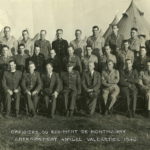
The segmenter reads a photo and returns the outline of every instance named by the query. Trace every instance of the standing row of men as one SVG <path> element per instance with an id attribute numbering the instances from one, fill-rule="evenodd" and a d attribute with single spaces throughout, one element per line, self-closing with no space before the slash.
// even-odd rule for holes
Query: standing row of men
<path id="1" fill-rule="evenodd" d="M 50 117 L 54 116 L 56 105 L 56 100 L 60 92 L 63 96 L 65 112 L 67 116 L 72 116 L 75 108 L 78 95 L 84 95 L 86 100 L 87 110 L 88 114 L 93 114 L 95 111 L 97 100 L 99 100 L 101 94 L 103 99 L 105 107 L 104 114 L 111 113 L 114 103 L 115 103 L 120 92 L 123 94 L 127 101 L 127 108 L 129 117 L 134 117 L 136 108 L 137 96 L 137 83 L 140 87 L 141 91 L 145 91 L 146 99 L 150 102 L 149 91 L 150 78 L 149 71 L 149 64 L 150 60 L 148 55 L 148 51 L 145 46 L 141 44 L 140 40 L 137 35 L 138 29 L 134 28 L 131 29 L 131 38 L 128 40 L 124 40 L 122 35 L 119 35 L 117 25 L 112 25 L 113 33 L 105 40 L 101 35 L 98 26 L 93 26 L 93 35 L 88 38 L 87 41 L 81 39 L 82 30 L 76 30 L 76 39 L 69 44 L 72 46 L 68 46 L 68 42 L 62 38 L 63 30 L 59 28 L 56 33 L 57 39 L 52 44 L 52 50 L 51 47 L 50 42 L 45 39 L 46 31 L 41 29 L 40 40 L 29 39 L 27 30 L 22 31 L 23 38 L 17 48 L 13 47 L 14 40 L 10 39 L 10 27 L 4 27 L 4 36 L 1 41 L 2 47 L 2 52 L 0 58 L 0 73 L 3 77 L 1 90 L 4 90 L 4 100 L 7 112 L 5 116 L 9 116 L 11 103 L 12 98 L 16 100 L 15 109 L 16 116 L 18 116 L 19 110 L 20 88 L 26 98 L 29 111 L 34 116 L 36 113 L 39 95 L 43 95 L 47 110 L 51 110 Z M 150 109 L 149 102 L 148 104 L 148 111 Z M 49 104 L 51 105 L 51 109 L 49 109 Z M 137 72 L 140 72 L 140 77 Z"/>

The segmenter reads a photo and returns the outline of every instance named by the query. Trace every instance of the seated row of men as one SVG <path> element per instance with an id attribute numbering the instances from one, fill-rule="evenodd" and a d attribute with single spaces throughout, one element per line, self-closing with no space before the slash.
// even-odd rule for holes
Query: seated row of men
<path id="1" fill-rule="evenodd" d="M 48 62 L 45 67 L 46 67 L 46 71 L 41 74 L 35 70 L 36 68 L 34 62 L 29 61 L 27 71 L 22 72 L 16 69 L 16 63 L 13 59 L 9 61 L 9 65 L 10 69 L 8 71 L 4 71 L 2 81 L 2 90 L 1 90 L 4 94 L 4 99 L 0 99 L 3 101 L 6 111 L 6 117 L 10 116 L 11 109 L 11 105 L 12 97 L 15 101 L 15 115 L 18 116 L 19 115 L 20 101 L 20 95 L 23 94 L 25 98 L 24 100 L 28 107 L 29 111 L 32 116 L 36 116 L 37 107 L 38 102 L 39 104 L 39 97 L 42 96 L 41 100 L 45 102 L 45 105 L 49 115 L 53 118 L 55 113 L 56 107 L 56 101 L 60 93 L 62 96 L 64 107 L 62 106 L 67 116 L 73 116 L 76 105 L 76 101 L 79 95 L 81 95 L 85 98 L 81 99 L 86 107 L 86 112 L 91 115 L 95 112 L 96 105 L 98 101 L 104 101 L 104 105 L 105 109 L 104 114 L 106 115 L 112 112 L 112 109 L 120 92 L 125 100 L 126 98 L 128 117 L 134 117 L 135 115 L 138 91 L 137 84 L 140 88 L 140 91 L 143 92 L 148 103 L 147 107 L 149 117 L 150 115 L 150 61 L 146 61 L 146 69 L 140 72 L 140 75 L 133 67 L 133 63 L 131 59 L 125 59 L 125 68 L 119 71 L 114 68 L 114 61 L 110 59 L 107 61 L 105 69 L 100 73 L 97 71 L 95 71 L 95 66 L 93 62 L 88 62 L 88 69 L 83 72 L 81 77 L 78 71 L 74 70 L 76 64 L 70 61 L 66 66 L 66 71 L 63 71 L 59 74 L 53 71 L 53 64 Z M 110 101 L 108 104 L 108 99 Z"/>

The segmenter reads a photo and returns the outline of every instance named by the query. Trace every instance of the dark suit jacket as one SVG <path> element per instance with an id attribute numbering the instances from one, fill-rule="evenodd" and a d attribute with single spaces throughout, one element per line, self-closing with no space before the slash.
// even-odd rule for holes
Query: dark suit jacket
<path id="1" fill-rule="evenodd" d="M 93 80 L 91 83 L 91 76 L 89 71 L 87 71 L 83 73 L 82 80 L 82 85 L 84 92 L 87 92 L 88 89 L 93 89 L 94 91 L 94 92 L 98 93 L 100 91 L 101 81 L 101 77 L 99 73 L 100 72 L 94 71 L 92 79 Z"/>
<path id="2" fill-rule="evenodd" d="M 23 74 L 23 78 L 21 84 L 24 92 L 28 91 L 26 90 L 32 91 L 36 90 L 38 92 L 41 90 L 42 84 L 40 76 L 38 72 L 34 72 L 32 75 L 28 72 L 26 72 Z"/>
<path id="3" fill-rule="evenodd" d="M 61 72 L 61 73 L 60 77 L 61 75 L 61 80 L 63 88 L 63 91 L 71 89 L 71 90 L 76 91 L 79 95 L 81 92 L 81 81 L 80 76 L 78 71 L 74 71 L 74 69 L 72 73 L 66 72 Z"/>
<path id="4" fill-rule="evenodd" d="M 42 77 L 43 86 L 42 90 L 43 88 L 43 93 L 45 93 L 45 94 L 50 96 L 53 92 L 57 91 L 59 93 L 61 89 L 61 83 L 59 77 L 57 73 L 53 72 L 51 76 L 51 78 L 47 75 L 49 74 L 43 74 Z"/>
<path id="5" fill-rule="evenodd" d="M 13 73 L 9 71 L 5 71 L 2 79 L 2 86 L 5 91 L 7 91 L 9 88 L 11 90 L 20 89 L 20 84 L 22 76 L 22 73 L 20 71 L 16 71 Z"/>

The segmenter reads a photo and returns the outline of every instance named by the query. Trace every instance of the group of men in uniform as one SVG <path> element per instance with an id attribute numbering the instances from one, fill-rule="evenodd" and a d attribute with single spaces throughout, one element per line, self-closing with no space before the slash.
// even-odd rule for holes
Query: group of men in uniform
<path id="1" fill-rule="evenodd" d="M 22 30 L 22 40 L 16 41 L 14 37 L 10 35 L 11 28 L 7 26 L 4 29 L 4 36 L 0 38 L 1 52 L 0 61 L 1 89 L 1 97 L 0 101 L 3 108 L 0 112 L 5 111 L 5 116 L 9 117 L 12 111 L 12 107 L 17 118 L 20 112 L 20 103 L 22 99 L 27 107 L 30 115 L 36 116 L 40 101 L 44 102 L 48 116 L 54 118 L 58 99 L 63 101 L 61 108 L 64 110 L 65 115 L 69 117 L 74 115 L 74 111 L 78 109 L 77 100 L 82 102 L 85 107 L 85 112 L 90 115 L 94 114 L 97 106 L 103 102 L 103 115 L 112 114 L 113 108 L 119 94 L 126 100 L 127 106 L 127 115 L 134 118 L 136 109 L 138 90 L 144 94 L 147 104 L 148 115 L 150 118 L 150 54 L 149 41 L 141 42 L 140 37 L 145 35 L 138 35 L 138 28 L 132 28 L 130 33 L 132 38 L 128 39 L 124 39 L 123 35 L 119 34 L 117 25 L 115 23 L 112 27 L 112 32 L 107 39 L 104 39 L 98 26 L 94 26 L 92 29 L 93 35 L 86 40 L 82 40 L 82 31 L 78 29 L 75 32 L 75 39 L 69 43 L 63 39 L 63 30 L 59 28 L 56 32 L 56 40 L 51 43 L 46 38 L 46 30 L 40 30 L 40 39 L 30 39 L 28 30 Z M 11 105 L 13 101 L 15 105 Z"/>

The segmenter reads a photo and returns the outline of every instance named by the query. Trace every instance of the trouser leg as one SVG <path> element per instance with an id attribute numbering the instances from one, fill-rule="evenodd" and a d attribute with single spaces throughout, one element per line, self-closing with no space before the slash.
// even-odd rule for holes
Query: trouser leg
<path id="1" fill-rule="evenodd" d="M 20 93 L 16 93 L 14 94 L 15 102 L 15 112 L 17 116 L 19 114 L 20 100 Z"/>
<path id="2" fill-rule="evenodd" d="M 135 113 L 137 101 L 137 90 L 133 90 L 132 93 L 133 100 L 132 109 L 133 113 Z"/>
<path id="3" fill-rule="evenodd" d="M 35 113 L 34 105 L 32 100 L 31 95 L 27 94 L 27 96 L 26 94 L 27 100 L 29 112 L 32 112 L 34 115 Z"/>
<path id="4" fill-rule="evenodd" d="M 120 90 L 118 86 L 117 86 L 113 87 L 113 89 L 111 90 L 110 97 L 111 101 L 109 106 L 109 110 L 112 108 L 116 101 L 117 99 L 118 94 L 119 95 Z"/>
<path id="5" fill-rule="evenodd" d="M 97 102 L 97 95 L 95 94 L 93 94 L 93 97 L 89 97 L 87 101 L 88 112 L 91 116 L 95 111 L 95 110 Z"/>
<path id="6" fill-rule="evenodd" d="M 35 112 L 37 112 L 37 107 L 39 99 L 38 95 L 37 94 L 33 96 L 32 95 L 33 104 Z"/>
<path id="7" fill-rule="evenodd" d="M 150 112 L 150 91 L 148 91 L 147 93 L 146 91 L 146 96 L 147 104 L 147 108 Z"/>
<path id="8" fill-rule="evenodd" d="M 67 91 L 66 90 L 63 94 L 64 98 L 64 101 L 65 111 L 69 110 L 68 109 L 68 98 L 69 92 Z"/>
<path id="9" fill-rule="evenodd" d="M 5 94 L 6 106 L 6 115 L 9 115 L 11 110 L 11 95 L 8 93 Z"/>
<path id="10" fill-rule="evenodd" d="M 52 97 L 51 108 L 51 115 L 52 117 L 55 113 L 56 107 L 56 98 Z"/>
<path id="11" fill-rule="evenodd" d="M 107 89 L 103 89 L 103 91 L 102 95 L 104 102 L 105 106 L 105 108 L 108 100 L 109 90 L 107 87 Z"/>
<path id="12" fill-rule="evenodd" d="M 44 96 L 44 100 L 47 111 L 49 107 L 49 103 L 50 99 L 49 96 Z"/>
<path id="13" fill-rule="evenodd" d="M 72 111 L 74 111 L 75 106 L 76 102 L 76 95 L 77 95 L 75 91 L 71 91 L 70 96 L 69 110 Z"/>
<path id="14" fill-rule="evenodd" d="M 131 109 L 130 111 L 130 93 L 128 88 L 127 87 L 123 87 L 122 89 L 121 87 L 121 92 L 123 97 L 123 99 L 124 97 L 127 102 L 127 109 L 130 113 Z"/>

